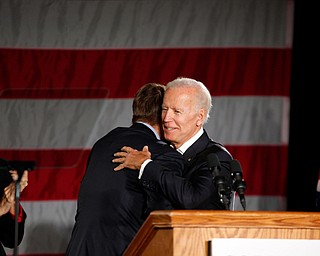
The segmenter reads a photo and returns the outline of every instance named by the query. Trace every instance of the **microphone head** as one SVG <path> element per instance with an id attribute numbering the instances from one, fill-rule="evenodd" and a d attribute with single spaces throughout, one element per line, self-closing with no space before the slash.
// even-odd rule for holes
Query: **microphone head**
<path id="1" fill-rule="evenodd" d="M 230 162 L 230 167 L 231 173 L 242 173 L 242 170 L 240 162 L 237 160 L 235 159 Z"/>
<path id="2" fill-rule="evenodd" d="M 208 154 L 207 158 L 207 162 L 210 169 L 215 168 L 213 167 L 218 167 L 220 166 L 220 162 L 216 154 L 215 153 L 212 153 Z"/>

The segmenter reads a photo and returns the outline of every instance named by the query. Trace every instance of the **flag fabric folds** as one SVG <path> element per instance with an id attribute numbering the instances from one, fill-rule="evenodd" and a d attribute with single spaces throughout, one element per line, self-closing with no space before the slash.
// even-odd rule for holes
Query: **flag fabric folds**
<path id="1" fill-rule="evenodd" d="M 213 109 L 205 128 L 212 139 L 224 144 L 236 159 L 240 160 L 247 186 L 246 193 L 247 210 L 286 210 L 285 196 L 288 154 L 291 61 L 293 20 L 293 0 L 270 1 L 266 0 L 222 1 L 215 0 L 153 1 L 130 0 L 108 1 L 65 1 L 33 0 L 18 1 L 2 0 L 0 7 L 0 159 L 36 161 L 36 169 L 29 174 L 29 185 L 21 195 L 21 202 L 28 215 L 24 240 L 19 247 L 20 255 L 63 255 L 70 237 L 76 210 L 76 199 L 89 152 L 94 142 L 116 126 L 127 126 L 131 124 L 131 104 L 133 96 L 139 87 L 148 82 L 166 83 L 179 76 L 190 77 L 202 81 L 210 90 L 213 101 Z M 240 203 L 236 202 L 236 209 L 241 209 Z"/>

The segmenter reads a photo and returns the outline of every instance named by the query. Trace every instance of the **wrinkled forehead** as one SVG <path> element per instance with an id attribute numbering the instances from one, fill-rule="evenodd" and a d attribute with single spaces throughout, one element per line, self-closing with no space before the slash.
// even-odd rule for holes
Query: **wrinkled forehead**
<path id="1" fill-rule="evenodd" d="M 164 97 L 167 98 L 174 96 L 172 97 L 184 96 L 184 98 L 189 98 L 187 97 L 194 98 L 195 98 L 198 93 L 197 88 L 191 87 L 169 87 L 166 91 Z"/>
<path id="2" fill-rule="evenodd" d="M 164 105 L 171 108 L 180 108 L 180 109 L 184 108 L 189 108 L 193 107 L 196 103 L 196 92 L 195 88 L 191 88 L 187 87 L 186 88 L 182 87 L 178 87 L 176 88 L 169 88 L 166 92 L 164 97 L 163 104 Z"/>

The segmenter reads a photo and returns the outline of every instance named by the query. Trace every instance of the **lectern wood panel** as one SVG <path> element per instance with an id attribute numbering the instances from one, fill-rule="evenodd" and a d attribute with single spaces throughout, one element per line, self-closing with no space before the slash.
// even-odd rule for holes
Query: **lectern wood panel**
<path id="1" fill-rule="evenodd" d="M 208 256 L 209 241 L 215 238 L 258 238 L 285 239 L 316 239 L 320 240 L 320 213 L 310 212 L 281 212 L 259 211 L 238 211 L 174 210 L 172 211 L 156 211 L 152 212 L 127 249 L 124 255 L 154 256 L 187 255 Z"/>

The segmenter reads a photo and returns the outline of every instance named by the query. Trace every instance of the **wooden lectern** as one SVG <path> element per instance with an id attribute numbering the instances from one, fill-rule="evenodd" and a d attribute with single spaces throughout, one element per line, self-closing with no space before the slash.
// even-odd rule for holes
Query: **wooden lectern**
<path id="1" fill-rule="evenodd" d="M 208 256 L 209 250 L 209 242 L 214 238 L 261 238 L 284 239 L 316 239 L 320 240 L 320 213 L 316 212 L 283 212 L 261 211 L 239 211 L 195 210 L 163 210 L 152 212 L 128 247 L 124 254 L 126 256 L 138 255 L 141 256 L 169 256 L 173 255 L 178 256 L 185 255 Z"/>

